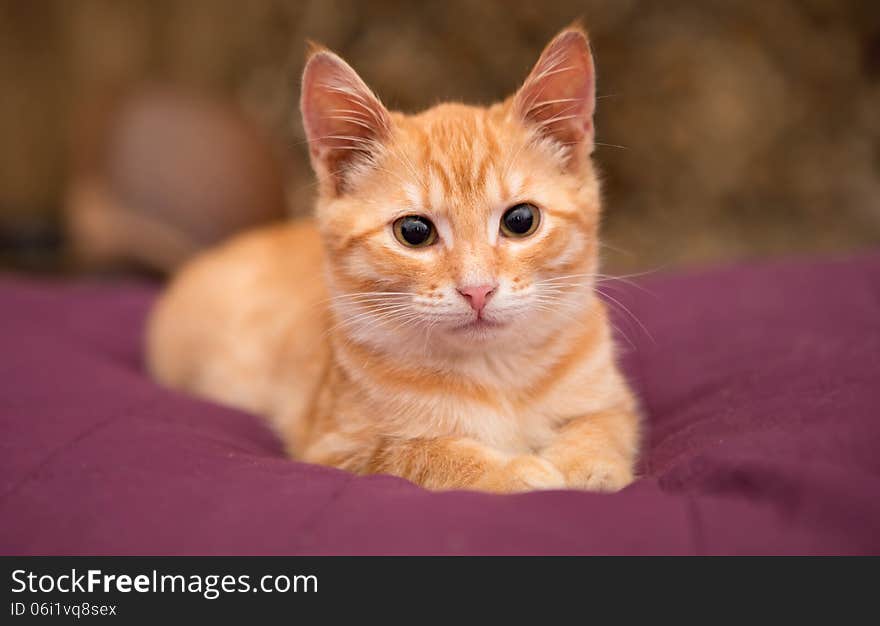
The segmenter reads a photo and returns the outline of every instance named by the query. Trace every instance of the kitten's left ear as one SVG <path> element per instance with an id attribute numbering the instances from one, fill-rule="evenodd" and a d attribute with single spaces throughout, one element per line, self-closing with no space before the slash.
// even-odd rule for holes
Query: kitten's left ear
<path id="1" fill-rule="evenodd" d="M 588 40 L 584 31 L 578 27 L 570 27 L 557 35 L 547 46 L 523 85 L 514 97 L 514 110 L 526 124 L 535 127 L 539 132 L 565 146 L 572 146 L 571 157 L 592 153 L 594 136 L 593 117 L 595 106 L 595 70 Z"/>
<path id="2" fill-rule="evenodd" d="M 357 167 L 370 164 L 391 132 L 391 119 L 388 111 L 352 68 L 341 58 L 328 50 L 314 46 L 303 73 L 301 100 L 301 111 L 312 163 L 321 183 L 329 193 L 338 194 L 346 191 L 352 174 Z"/>

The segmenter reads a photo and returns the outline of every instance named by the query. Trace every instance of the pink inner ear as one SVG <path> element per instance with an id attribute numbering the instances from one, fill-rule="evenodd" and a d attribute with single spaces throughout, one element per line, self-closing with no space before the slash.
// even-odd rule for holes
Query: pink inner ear
<path id="1" fill-rule="evenodd" d="M 516 109 L 523 120 L 537 127 L 541 132 L 565 145 L 587 142 L 592 146 L 593 134 L 593 116 L 595 105 L 595 78 L 593 61 L 585 34 L 578 30 L 568 30 L 557 36 L 547 47 L 515 98 Z"/>
<path id="2" fill-rule="evenodd" d="M 390 131 L 390 117 L 386 109 L 350 66 L 332 52 L 320 51 L 311 56 L 304 72 L 301 105 L 304 125 L 314 167 L 319 175 L 331 177 L 337 188 L 343 187 L 346 170 L 358 159 L 368 158 Z"/>

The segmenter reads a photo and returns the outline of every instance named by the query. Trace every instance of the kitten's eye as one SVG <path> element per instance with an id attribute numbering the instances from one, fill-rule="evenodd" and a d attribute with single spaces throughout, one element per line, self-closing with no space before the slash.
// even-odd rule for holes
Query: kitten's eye
<path id="1" fill-rule="evenodd" d="M 393 223 L 393 231 L 395 236 L 399 242 L 409 247 L 425 247 L 434 243 L 437 237 L 435 228 L 432 222 L 426 218 L 421 216 L 410 215 L 399 218 Z"/>
<path id="2" fill-rule="evenodd" d="M 526 203 L 522 203 L 514 206 L 507 210 L 502 217 L 500 227 L 502 232 L 505 236 L 522 238 L 532 234 L 536 230 L 540 220 L 540 214 L 538 209 L 534 205 Z"/>

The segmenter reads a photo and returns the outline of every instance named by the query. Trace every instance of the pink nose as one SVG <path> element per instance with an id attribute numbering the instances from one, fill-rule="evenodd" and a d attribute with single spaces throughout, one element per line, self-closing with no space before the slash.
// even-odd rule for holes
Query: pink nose
<path id="1" fill-rule="evenodd" d="M 479 313 L 483 310 L 487 301 L 495 289 L 496 285 L 480 285 L 476 286 L 460 288 L 457 290 L 468 302 L 473 309 Z"/>

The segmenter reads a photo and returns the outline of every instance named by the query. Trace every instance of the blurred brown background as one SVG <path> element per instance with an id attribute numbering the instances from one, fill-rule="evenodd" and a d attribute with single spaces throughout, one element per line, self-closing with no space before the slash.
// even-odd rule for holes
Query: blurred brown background
<path id="1" fill-rule="evenodd" d="M 89 133 L 117 94 L 144 81 L 175 86 L 228 104 L 244 118 L 280 166 L 289 212 L 307 212 L 312 183 L 296 104 L 306 38 L 316 39 L 343 54 L 389 106 L 412 112 L 446 98 L 484 104 L 509 94 L 524 77 L 545 42 L 563 26 L 580 16 L 590 31 L 599 70 L 598 160 L 605 173 L 607 258 L 612 270 L 624 271 L 786 254 L 848 251 L 880 244 L 880 3 L 868 0 L 680 1 L 449 1 L 445 2 L 226 0 L 0 0 L 0 266 L 29 269 L 64 269 L 62 210 L 89 150 Z M 214 169 L 215 180 L 234 178 L 237 138 L 226 143 L 233 160 Z M 149 192 L 164 185 L 146 169 L 135 184 Z M 189 152 L 172 147 L 176 173 L 187 170 Z M 248 160 L 250 171 L 272 170 L 264 156 Z M 162 133 L 147 132 L 162 152 Z M 274 211 L 271 191 L 264 193 L 268 214 Z M 187 130 L 193 126 L 185 115 L 175 122 Z M 171 125 L 166 132 L 172 143 L 180 134 Z M 165 212 L 186 211 L 168 200 Z"/>

